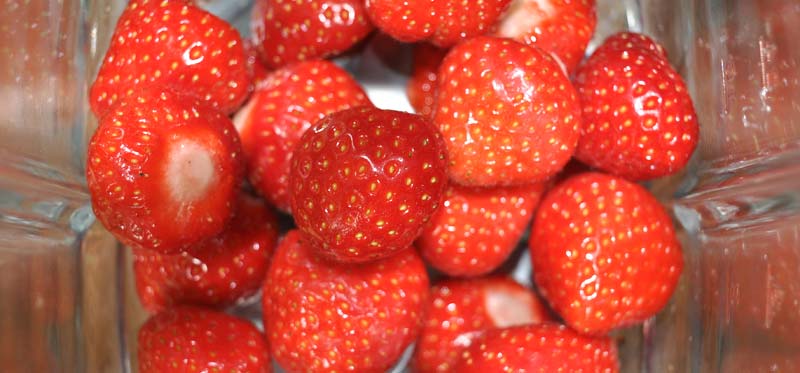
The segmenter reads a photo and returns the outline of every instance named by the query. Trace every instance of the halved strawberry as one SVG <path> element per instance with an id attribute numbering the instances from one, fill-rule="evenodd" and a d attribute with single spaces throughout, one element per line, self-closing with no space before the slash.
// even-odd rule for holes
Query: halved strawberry
<path id="1" fill-rule="evenodd" d="M 168 372 L 216 372 L 267 373 L 272 371 L 269 349 L 263 334 L 247 321 L 219 312 L 193 307 L 178 307 L 158 314 L 150 318 L 141 328 L 138 333 L 138 358 L 140 373 Z"/>
<path id="2" fill-rule="evenodd" d="M 530 325 L 491 330 L 474 340 L 472 345 L 463 352 L 453 371 L 460 372 L 583 372 L 614 373 L 620 371 L 616 345 L 611 338 L 583 336 L 563 326 L 549 323 L 535 325 Z"/>
<path id="3" fill-rule="evenodd" d="M 593 35 L 597 20 L 595 8 L 595 0 L 514 0 L 506 13 L 498 24 L 496 33 L 498 36 L 511 38 L 529 45 L 534 45 L 553 54 L 566 68 L 569 73 L 574 72 L 579 63 L 583 59 L 586 48 Z"/>
<path id="4" fill-rule="evenodd" d="M 99 221 L 123 243 L 130 246 L 156 250 L 161 253 L 176 253 L 194 244 L 219 234 L 231 218 L 243 175 L 241 147 L 235 128 L 227 117 L 199 100 L 163 89 L 158 91 L 140 91 L 122 98 L 101 121 L 89 145 L 88 152 L 87 178 L 94 212 Z"/>
<path id="5" fill-rule="evenodd" d="M 169 86 L 181 93 L 194 95 L 227 114 L 231 113 L 241 105 L 249 93 L 252 78 L 247 66 L 243 43 L 238 32 L 226 22 L 197 7 L 187 0 L 131 0 L 119 19 L 110 46 L 90 92 L 90 101 L 93 112 L 99 119 L 119 100 L 132 95 L 137 95 L 144 86 Z"/>
<path id="6" fill-rule="evenodd" d="M 510 40 L 491 37 L 477 37 L 469 40 L 451 49 L 440 67 L 437 106 L 434 121 L 444 135 L 448 149 L 450 164 L 449 173 L 452 180 L 463 185 L 476 186 L 522 185 L 544 180 L 559 171 L 571 157 L 577 144 L 580 128 L 580 107 L 576 92 L 556 62 L 543 50 Z"/>
<path id="7" fill-rule="evenodd" d="M 478 276 L 491 272 L 502 264 L 517 246 L 531 219 L 545 186 L 544 182 L 530 185 L 515 187 L 483 188 L 471 188 L 454 185 L 449 186 L 442 205 L 417 241 L 417 245 L 426 261 L 435 268 L 451 276 Z"/>
<path id="8" fill-rule="evenodd" d="M 472 340 L 488 330 L 519 325 L 536 324 L 553 319 L 548 310 L 532 291 L 506 277 L 489 277 L 472 280 L 449 280 L 436 285 L 431 290 L 431 296 L 426 309 L 424 325 L 412 359 L 413 370 L 417 372 L 443 372 L 454 371 L 454 366 L 463 350 L 471 345 Z"/>
<path id="9" fill-rule="evenodd" d="M 415 46 L 414 53 L 413 71 L 406 88 L 409 101 L 416 113 L 427 118 L 432 118 L 434 113 L 438 70 L 441 62 L 447 53 L 447 49 L 439 48 L 426 43 Z"/>
<path id="10" fill-rule="evenodd" d="M 234 122 L 240 134 L 248 167 L 249 179 L 253 186 L 274 205 L 285 212 L 290 210 L 289 181 L 290 161 L 295 145 L 306 130 L 323 117 L 338 111 L 357 106 L 372 105 L 361 86 L 345 71 L 328 61 L 308 61 L 298 63 L 271 73 L 262 81 L 257 84 L 257 88 L 247 105 L 236 115 Z"/>
<path id="11" fill-rule="evenodd" d="M 140 300 L 145 309 L 154 312 L 170 306 L 185 304 L 215 307 L 227 307 L 257 292 L 260 288 L 268 266 L 270 256 L 275 248 L 278 234 L 275 216 L 263 202 L 242 193 L 238 200 L 236 215 L 222 234 L 192 247 L 190 251 L 173 255 L 163 255 L 151 250 L 139 249 L 134 248 L 134 269 L 136 289 Z"/>
<path id="12" fill-rule="evenodd" d="M 363 0 L 305 0 L 301 1 L 283 0 L 255 0 L 252 12 L 252 28 L 254 39 L 259 49 L 262 60 L 269 68 L 279 68 L 295 62 L 327 57 L 342 53 L 367 36 L 374 28 L 366 17 Z"/>
<path id="13" fill-rule="evenodd" d="M 290 177 L 292 209 L 296 223 L 319 255 L 341 262 L 364 262 L 387 257 L 410 246 L 439 206 L 447 184 L 445 147 L 440 134 L 429 121 L 417 115 L 368 107 L 358 107 L 329 115 L 306 131 L 294 151 Z"/>
<path id="14" fill-rule="evenodd" d="M 334 371 L 383 372 L 397 361 L 406 347 L 414 341 L 421 325 L 421 316 L 427 297 L 428 279 L 423 261 L 413 249 L 407 249 L 388 259 L 357 265 L 346 265 L 329 262 L 315 255 L 298 231 L 290 231 L 279 245 L 268 272 L 264 287 L 263 310 L 268 339 L 276 361 L 286 370 L 303 372 Z"/>
<path id="15" fill-rule="evenodd" d="M 646 180 L 676 173 L 685 166 L 697 145 L 699 128 L 694 107 L 683 80 L 669 64 L 664 51 L 658 44 L 645 36 L 631 33 L 623 33 L 610 37 L 577 71 L 575 82 L 583 108 L 583 126 L 576 157 L 589 166 L 633 180 Z"/>
<path id="16" fill-rule="evenodd" d="M 582 333 L 603 334 L 613 329 L 641 322 L 654 315 L 667 303 L 675 288 L 683 267 L 682 253 L 670 218 L 656 199 L 643 187 L 620 178 L 598 173 L 589 172 L 573 176 L 555 187 L 546 194 L 535 216 L 529 243 L 535 282 L 543 296 L 570 327 Z"/>
<path id="17" fill-rule="evenodd" d="M 412 42 L 427 40 L 433 44 L 442 47 L 448 47 L 466 39 L 486 33 L 506 8 L 511 0 L 488 0 L 474 1 L 452 0 L 366 0 L 366 7 L 367 12 L 374 24 L 384 32 L 401 41 Z"/>

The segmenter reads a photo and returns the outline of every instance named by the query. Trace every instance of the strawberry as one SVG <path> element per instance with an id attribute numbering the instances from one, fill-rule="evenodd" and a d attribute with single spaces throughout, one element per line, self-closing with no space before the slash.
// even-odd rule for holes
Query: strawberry
<path id="1" fill-rule="evenodd" d="M 533 212 L 544 189 L 544 183 L 516 187 L 486 188 L 471 188 L 454 185 L 448 187 L 442 205 L 417 241 L 417 245 L 426 261 L 435 268 L 451 276 L 478 276 L 491 272 L 502 264 L 517 246 L 532 217 Z"/>
<path id="2" fill-rule="evenodd" d="M 472 340 L 487 330 L 527 324 L 536 324 L 553 319 L 547 309 L 532 291 L 505 277 L 489 277 L 471 280 L 448 280 L 433 287 L 426 309 L 424 325 L 417 343 L 411 364 L 416 372 L 451 372 L 463 349 L 470 346 Z"/>
<path id="3" fill-rule="evenodd" d="M 655 41 L 646 35 L 628 32 L 619 32 L 621 33 L 614 34 L 605 39 L 601 47 L 608 50 L 615 50 L 632 48 L 639 50 L 645 50 L 654 54 L 660 58 L 667 59 L 668 57 L 664 48 Z"/>
<path id="4" fill-rule="evenodd" d="M 437 83 L 437 79 L 438 69 L 448 50 L 435 47 L 429 44 L 421 44 L 415 47 L 414 52 L 413 71 L 406 88 L 408 99 L 416 113 L 428 118 L 432 118 L 435 107 L 435 90 Z"/>
<path id="5" fill-rule="evenodd" d="M 163 255 L 151 250 L 134 249 L 134 269 L 136 289 L 143 306 L 147 309 L 154 312 L 173 305 L 190 304 L 217 307 L 226 307 L 257 292 L 260 288 L 268 266 L 270 256 L 276 244 L 278 234 L 275 216 L 262 202 L 243 194 L 239 198 L 236 215 L 223 233 L 216 237 L 192 247 L 191 251 L 173 255 Z"/>
<path id="6" fill-rule="evenodd" d="M 682 253 L 670 218 L 655 198 L 643 187 L 614 176 L 591 172 L 573 176 L 555 187 L 546 194 L 536 214 L 529 243 L 536 284 L 544 297 L 569 326 L 582 333 L 603 334 L 613 329 L 641 322 L 657 313 L 668 301 L 675 288 L 683 267 Z"/>
<path id="7" fill-rule="evenodd" d="M 244 40 L 244 47 L 248 69 L 250 70 L 253 77 L 254 84 L 250 85 L 255 89 L 261 81 L 265 79 L 269 74 L 270 70 L 261 60 L 258 54 L 258 47 L 249 39 Z"/>
<path id="8" fill-rule="evenodd" d="M 141 87 L 167 85 L 181 93 L 194 95 L 229 115 L 242 104 L 249 93 L 251 76 L 247 66 L 243 43 L 238 32 L 226 22 L 195 6 L 189 0 L 131 0 L 120 17 L 110 45 L 90 92 L 90 101 L 93 112 L 100 118 L 119 100 L 125 97 L 138 94 Z"/>
<path id="9" fill-rule="evenodd" d="M 573 73 L 583 57 L 587 46 L 593 35 L 597 20 L 595 6 L 595 0 L 514 0 L 510 6 L 508 11 L 498 23 L 496 35 L 511 38 L 529 45 L 534 45 L 553 54 L 559 61 L 563 63 L 568 72 Z"/>
<path id="10" fill-rule="evenodd" d="M 488 0 L 474 1 L 452 0 L 366 0 L 366 12 L 377 27 L 398 40 L 405 42 L 428 41 L 439 47 L 449 47 L 463 40 L 486 33 L 505 10 L 511 0 Z"/>
<path id="11" fill-rule="evenodd" d="M 421 322 L 420 318 L 428 290 L 428 279 L 423 262 L 413 249 L 405 250 L 388 259 L 357 265 L 328 262 L 315 255 L 300 233 L 295 230 L 289 232 L 279 245 L 268 272 L 263 292 L 263 307 L 268 339 L 276 361 L 288 371 L 346 371 L 375 372 L 384 371 L 397 361 L 403 352 L 416 338 Z"/>
<path id="12" fill-rule="evenodd" d="M 274 205 L 285 212 L 290 209 L 289 182 L 290 161 L 294 147 L 304 132 L 313 124 L 329 114 L 355 106 L 372 105 L 360 85 L 346 72 L 332 63 L 325 61 L 309 61 L 295 64 L 275 72 L 259 83 L 256 91 L 250 101 L 235 117 L 234 122 L 240 134 L 249 171 L 249 179 L 253 186 Z"/>
<path id="13" fill-rule="evenodd" d="M 185 306 L 167 310 L 152 317 L 140 328 L 138 335 L 138 358 L 140 373 L 159 372 L 220 372 L 267 373 L 272 371 L 269 349 L 263 335 L 252 325 L 248 322 L 223 313 L 199 308 Z"/>
<path id="14" fill-rule="evenodd" d="M 479 37 L 467 41 L 453 48 L 444 59 L 439 71 L 438 99 L 434 122 L 438 125 L 446 140 L 450 162 L 449 174 L 452 180 L 463 185 L 478 186 L 521 185 L 543 180 L 557 173 L 571 157 L 578 140 L 580 128 L 580 108 L 576 93 L 558 65 L 545 51 L 510 40 L 491 37 Z"/>
<path id="15" fill-rule="evenodd" d="M 87 178 L 94 212 L 99 221 L 125 245 L 155 250 L 164 254 L 176 253 L 191 245 L 219 234 L 232 216 L 237 194 L 243 178 L 243 169 L 239 139 L 231 122 L 224 114 L 189 96 L 182 96 L 166 89 L 158 91 L 143 90 L 122 98 L 102 120 L 89 145 L 88 152 Z"/>
<path id="16" fill-rule="evenodd" d="M 412 42 L 421 41 L 432 37 L 436 32 L 441 20 L 439 9 L 451 0 L 366 0 L 366 11 L 375 26 L 381 31 L 402 42 Z M 465 29 L 475 27 L 475 24 L 465 25 Z"/>
<path id="17" fill-rule="evenodd" d="M 429 121 L 417 115 L 368 107 L 360 107 L 339 112 L 325 117 L 304 134 L 294 151 L 290 177 L 292 209 L 296 223 L 318 254 L 340 262 L 363 262 L 387 257 L 411 245 L 440 204 L 447 182 L 445 148 L 440 134 Z"/>
<path id="18" fill-rule="evenodd" d="M 367 36 L 374 29 L 365 13 L 363 0 L 305 0 L 301 1 L 285 0 L 255 0 L 252 12 L 252 31 L 262 59 L 267 66 L 274 69 L 295 62 L 328 57 L 344 52 Z"/>
<path id="19" fill-rule="evenodd" d="M 454 371 L 463 372 L 595 372 L 611 373 L 619 371 L 617 349 L 612 339 L 605 337 L 593 337 L 581 335 L 563 326 L 548 323 L 490 330 L 475 340 L 464 352 L 458 362 Z"/>
<path id="20" fill-rule="evenodd" d="M 685 166 L 697 145 L 699 131 L 696 114 L 685 84 L 666 59 L 663 49 L 646 36 L 628 33 L 623 33 L 611 37 L 577 70 L 575 82 L 583 108 L 583 126 L 576 156 L 581 161 L 592 167 L 633 180 L 646 180 L 673 174 Z"/>

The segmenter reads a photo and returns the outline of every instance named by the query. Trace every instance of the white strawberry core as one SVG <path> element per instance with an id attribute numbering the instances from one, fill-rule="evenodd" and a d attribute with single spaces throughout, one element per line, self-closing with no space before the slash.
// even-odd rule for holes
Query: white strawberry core
<path id="1" fill-rule="evenodd" d="M 485 306 L 487 313 L 494 323 L 496 328 L 503 328 L 512 326 L 536 323 L 538 320 L 531 310 L 533 309 L 533 299 L 525 294 L 518 291 L 511 291 L 496 288 L 487 290 L 484 298 Z"/>
<path id="2" fill-rule="evenodd" d="M 257 100 L 252 99 L 234 115 L 233 122 L 234 126 L 240 134 L 243 134 L 246 126 L 250 123 L 250 116 L 253 109 Z"/>
<path id="3" fill-rule="evenodd" d="M 195 201 L 206 194 L 210 186 L 214 184 L 216 180 L 215 165 L 212 154 L 205 146 L 190 140 L 182 140 L 172 146 L 169 153 L 166 178 L 173 198 L 178 201 L 187 202 Z"/>
<path id="4" fill-rule="evenodd" d="M 515 0 L 512 4 L 507 12 L 507 17 L 501 21 L 498 35 L 503 37 L 514 38 L 528 33 L 541 24 L 543 20 L 551 17 L 555 11 L 554 7 L 549 0 Z"/>

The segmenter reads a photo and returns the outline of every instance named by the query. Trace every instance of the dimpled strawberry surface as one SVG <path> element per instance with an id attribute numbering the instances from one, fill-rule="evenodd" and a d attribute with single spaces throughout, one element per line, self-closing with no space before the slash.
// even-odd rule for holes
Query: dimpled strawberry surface
<path id="1" fill-rule="evenodd" d="M 614 331 L 651 319 L 669 302 L 683 269 L 683 255 L 669 214 L 639 181 L 678 173 L 689 161 L 698 140 L 697 118 L 685 84 L 669 64 L 665 50 L 653 39 L 632 32 L 613 35 L 587 57 L 586 49 L 597 25 L 594 0 L 337 0 L 325 1 L 255 0 L 244 33 L 189 0 L 131 0 L 121 15 L 87 100 L 99 123 L 87 152 L 87 181 L 97 220 L 131 252 L 138 300 L 153 315 L 139 330 L 136 362 L 142 372 L 271 372 L 274 363 L 281 371 L 438 372 L 551 371 L 616 372 L 625 367 Z"/>
<path id="2" fill-rule="evenodd" d="M 137 93 L 142 87 L 168 85 L 175 87 L 179 91 L 188 91 L 226 114 L 234 112 L 247 98 L 252 73 L 248 69 L 244 46 L 238 31 L 226 22 L 195 6 L 189 1 L 131 0 L 119 20 L 107 53 L 96 79 L 90 89 L 90 101 L 93 112 L 100 117 L 122 98 Z"/>
<path id="3" fill-rule="evenodd" d="M 445 148 L 440 134 L 428 120 L 418 115 L 365 107 L 339 111 L 323 119 L 303 135 L 294 152 L 290 182 L 292 193 L 292 208 L 296 224 L 319 254 L 340 262 L 363 262 L 384 258 L 411 245 L 439 206 L 447 184 Z"/>
<path id="4" fill-rule="evenodd" d="M 574 153 L 580 133 L 580 107 L 576 92 L 558 64 L 547 52 L 512 40 L 492 37 L 477 37 L 462 43 L 450 50 L 440 66 L 437 103 L 434 121 L 446 140 L 450 165 L 449 171 L 452 181 L 463 185 L 491 187 L 529 184 L 549 178 L 562 168 Z"/>

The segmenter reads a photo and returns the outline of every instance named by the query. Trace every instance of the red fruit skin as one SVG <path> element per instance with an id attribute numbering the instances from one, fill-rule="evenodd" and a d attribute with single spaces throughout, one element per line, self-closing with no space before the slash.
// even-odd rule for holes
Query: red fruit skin
<path id="1" fill-rule="evenodd" d="M 356 106 L 373 106 L 363 89 L 347 72 L 328 61 L 308 61 L 298 63 L 271 73 L 257 85 L 257 89 L 248 103 L 235 117 L 234 122 L 240 134 L 247 163 L 249 180 L 256 190 L 272 204 L 283 211 L 290 211 L 289 180 L 290 162 L 295 146 L 304 132 L 313 124 L 327 115 Z"/>
<path id="2" fill-rule="evenodd" d="M 405 42 L 428 41 L 437 46 L 445 48 L 467 39 L 487 33 L 506 8 L 511 0 L 491 0 L 473 1 L 451 0 L 366 0 L 366 10 L 375 25 L 384 32 L 396 39 Z"/>
<path id="3" fill-rule="evenodd" d="M 302 372 L 333 371 L 384 372 L 396 362 L 408 345 L 414 341 L 421 325 L 421 315 L 426 301 L 429 282 L 423 261 L 413 249 L 404 250 L 389 259 L 358 265 L 345 265 L 329 262 L 315 255 L 297 230 L 289 232 L 279 245 L 269 270 L 264 287 L 263 307 L 268 339 L 276 360 L 285 370 Z"/>
<path id="4" fill-rule="evenodd" d="M 158 251 L 163 254 L 173 254 L 184 250 L 189 246 L 219 234 L 232 217 L 234 206 L 243 177 L 241 146 L 235 128 L 226 116 L 194 98 L 179 95 L 168 90 L 143 91 L 121 99 L 117 104 L 101 121 L 88 146 L 87 180 L 95 216 L 118 239 L 125 245 Z"/>
<path id="5" fill-rule="evenodd" d="M 402 42 L 413 42 L 420 41 L 430 38 L 435 34 L 440 22 L 439 8 L 441 4 L 449 2 L 449 0 L 366 0 L 366 11 L 373 24 L 383 32 Z"/>
<path id="6" fill-rule="evenodd" d="M 440 17 L 436 32 L 430 40 L 432 44 L 442 47 L 449 47 L 473 37 L 488 33 L 495 22 L 505 11 L 511 0 L 484 0 L 480 1 L 446 0 L 448 1 L 437 1 L 442 5 L 436 9 Z"/>
<path id="7" fill-rule="evenodd" d="M 261 60 L 258 54 L 258 48 L 250 39 L 244 40 L 244 47 L 246 55 L 248 68 L 251 72 L 253 84 L 251 86 L 254 91 L 261 81 L 265 79 L 270 74 L 271 70 L 265 66 L 265 65 Z"/>
<path id="8" fill-rule="evenodd" d="M 140 373 L 160 373 L 165 372 L 186 373 L 202 371 L 238 372 L 247 373 L 272 373 L 271 359 L 265 338 L 255 327 L 248 322 L 223 313 L 201 308 L 184 306 L 167 310 L 152 317 L 140 328 L 138 335 L 138 363 Z"/>
<path id="9" fill-rule="evenodd" d="M 529 243 L 535 282 L 542 295 L 571 328 L 582 333 L 600 335 L 614 329 L 642 322 L 657 313 L 668 301 L 675 288 L 683 267 L 682 251 L 670 218 L 655 198 L 643 187 L 614 176 L 591 172 L 573 176 L 555 187 L 546 194 L 535 216 Z"/>
<path id="10" fill-rule="evenodd" d="M 454 371 L 461 372 L 591 372 L 613 373 L 620 371 L 615 342 L 609 337 L 593 337 L 581 335 L 563 326 L 549 323 L 490 330 L 474 341 L 472 345 L 464 351 Z"/>
<path id="11" fill-rule="evenodd" d="M 466 186 L 503 186 L 528 184 L 546 179 L 558 172 L 572 156 L 579 137 L 580 125 L 580 108 L 576 93 L 558 65 L 545 51 L 510 40 L 491 37 L 477 37 L 454 47 L 445 58 L 439 70 L 438 101 L 434 121 L 441 131 L 446 141 L 450 161 L 449 174 L 452 181 Z"/>
<path id="12" fill-rule="evenodd" d="M 432 119 L 435 108 L 437 77 L 439 67 L 443 59 L 447 53 L 447 50 L 433 46 L 429 44 L 419 44 L 414 50 L 414 57 L 412 74 L 407 84 L 406 90 L 409 101 L 416 113 L 425 117 Z"/>
<path id="13" fill-rule="evenodd" d="M 174 305 L 199 305 L 218 308 L 230 306 L 260 290 L 269 262 L 270 257 L 277 243 L 278 230 L 275 216 L 262 201 L 242 194 L 239 198 L 236 215 L 226 229 L 218 236 L 192 247 L 191 251 L 173 255 L 163 255 L 151 250 L 135 249 L 133 266 L 137 293 L 144 308 L 154 313 Z"/>
<path id="14" fill-rule="evenodd" d="M 307 0 L 301 1 L 279 0 L 256 0 L 253 5 L 251 26 L 255 42 L 258 46 L 262 60 L 268 67 L 276 69 L 295 62 L 328 57 L 342 53 L 366 37 L 374 29 L 366 16 L 363 1 L 357 0 Z"/>
<path id="15" fill-rule="evenodd" d="M 584 56 L 586 48 L 594 33 L 597 21 L 595 6 L 595 0 L 514 0 L 506 13 L 496 26 L 497 30 L 495 34 L 501 37 L 511 38 L 529 45 L 533 45 L 551 53 L 563 63 L 569 73 L 573 73 Z"/>
<path id="16" fill-rule="evenodd" d="M 318 254 L 339 262 L 365 262 L 387 257 L 411 245 L 440 205 L 447 182 L 445 148 L 441 136 L 432 123 L 418 115 L 366 107 L 345 110 L 325 117 L 304 134 L 294 151 L 290 178 L 292 209 L 297 226 Z"/>
<path id="17" fill-rule="evenodd" d="M 448 187 L 442 205 L 416 242 L 417 246 L 428 264 L 450 276 L 461 277 L 475 277 L 491 272 L 502 264 L 510 255 L 517 246 L 533 215 L 534 210 L 538 204 L 545 187 L 544 182 L 530 185 L 515 187 L 489 188 L 471 188 L 454 185 Z"/>
<path id="18" fill-rule="evenodd" d="M 595 52 L 577 71 L 575 82 L 583 109 L 583 126 L 576 156 L 581 161 L 592 167 L 633 180 L 647 180 L 677 173 L 685 166 L 697 145 L 699 129 L 694 107 L 683 80 L 669 64 L 661 47 L 643 35 L 624 33 L 612 37 Z"/>
<path id="19" fill-rule="evenodd" d="M 526 324 L 536 324 L 547 321 L 552 321 L 552 317 L 544 305 L 531 290 L 506 277 L 488 277 L 471 280 L 448 280 L 433 286 L 426 310 L 423 325 L 411 363 L 413 372 L 445 372 L 452 371 L 462 352 L 476 338 L 488 330 Z M 498 313 L 508 312 L 509 303 L 515 306 L 513 319 L 500 319 Z"/>
<path id="20" fill-rule="evenodd" d="M 244 45 L 238 32 L 226 22 L 184 0 L 165 1 L 149 0 L 131 0 L 119 19 L 110 45 L 96 79 L 90 90 L 90 105 L 95 114 L 99 119 L 120 100 L 128 96 L 138 94 L 142 87 L 167 85 L 183 94 L 192 94 L 226 114 L 233 113 L 249 95 L 252 76 L 247 66 Z"/>

